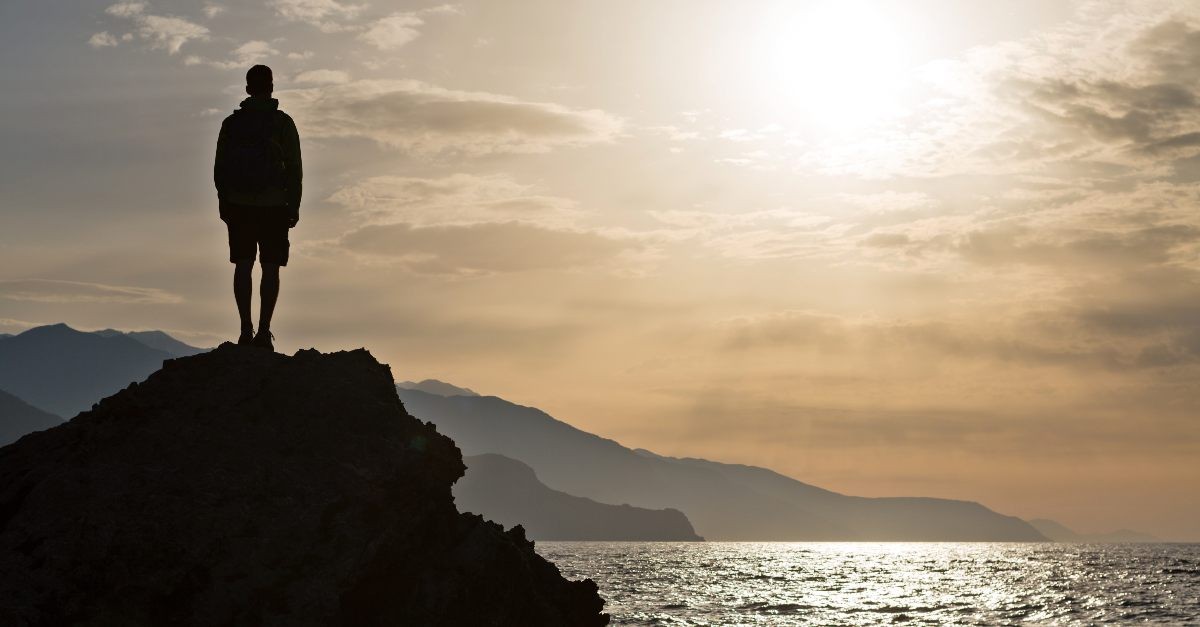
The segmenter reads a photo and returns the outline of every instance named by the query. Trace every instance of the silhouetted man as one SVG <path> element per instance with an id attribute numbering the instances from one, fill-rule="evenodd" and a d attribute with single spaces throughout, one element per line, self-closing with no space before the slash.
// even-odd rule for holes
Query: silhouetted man
<path id="1" fill-rule="evenodd" d="M 228 225 L 229 261 L 235 264 L 234 293 L 241 322 L 238 344 L 251 344 L 274 350 L 270 325 L 280 286 L 279 268 L 288 264 L 289 252 L 288 230 L 298 224 L 302 187 L 302 164 L 298 133 L 292 118 L 278 108 L 278 100 L 272 98 L 273 76 L 270 67 L 255 64 L 246 74 L 246 91 L 250 97 L 242 101 L 238 110 L 224 120 L 218 140 L 214 173 L 221 219 Z M 252 272 L 257 252 L 263 272 L 260 285 L 260 314 L 257 334 L 251 318 Z"/>

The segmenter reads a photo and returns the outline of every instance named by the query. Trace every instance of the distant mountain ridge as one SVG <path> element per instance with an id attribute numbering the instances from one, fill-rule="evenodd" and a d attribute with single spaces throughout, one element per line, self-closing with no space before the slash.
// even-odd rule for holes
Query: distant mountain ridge
<path id="1" fill-rule="evenodd" d="M 791 479 L 769 469 L 697 459 L 664 457 L 647 451 L 629 449 L 612 440 L 582 431 L 533 407 L 520 406 L 493 396 L 445 396 L 399 387 L 398 392 L 412 415 L 435 423 L 440 431 L 452 437 L 467 456 L 494 453 L 515 459 L 531 467 L 541 482 L 553 489 L 605 503 L 624 503 L 651 509 L 673 508 L 684 512 L 699 534 L 711 540 L 784 541 L 822 540 L 927 541 L 1045 541 L 1045 537 L 1025 521 L 997 513 L 977 503 L 935 498 L 868 498 L 843 495 Z"/>
<path id="2" fill-rule="evenodd" d="M 419 382 L 415 382 L 406 380 L 395 385 L 400 388 L 420 391 L 441 396 L 478 396 L 480 395 L 468 388 L 459 387 L 436 379 L 426 379 Z"/>
<path id="3" fill-rule="evenodd" d="M 684 514 L 678 510 L 640 508 L 627 505 L 611 505 L 553 490 L 542 483 L 530 467 L 519 461 L 495 454 L 464 457 L 467 473 L 455 484 L 454 495 L 461 510 L 478 513 L 505 526 L 522 525 L 530 539 L 539 540 L 671 541 L 702 541 Z"/>
<path id="4" fill-rule="evenodd" d="M 1058 542 L 1133 543 L 1151 543 L 1162 542 L 1157 537 L 1144 533 L 1127 529 L 1122 529 L 1106 533 L 1096 534 L 1086 534 L 1077 532 L 1056 521 L 1048 519 L 1032 519 L 1027 521 L 1051 541 Z"/>
<path id="5" fill-rule="evenodd" d="M 211 350 L 207 348 L 199 348 L 185 343 L 162 331 L 155 330 L 143 331 L 121 331 L 111 328 L 93 332 L 96 334 L 107 337 L 124 335 L 136 340 L 149 347 L 163 351 L 179 357 L 196 355 Z"/>
<path id="6" fill-rule="evenodd" d="M 89 408 L 97 401 L 122 389 L 132 382 L 140 381 L 159 368 L 164 360 L 204 351 L 190 346 L 160 332 L 144 332 L 126 333 L 110 330 L 95 333 L 79 331 L 61 323 L 29 329 L 20 334 L 0 339 L 0 388 L 45 411 L 67 418 Z"/>
<path id="7" fill-rule="evenodd" d="M 32 432 L 41 431 L 64 423 L 62 418 L 39 409 L 27 403 L 21 399 L 0 389 L 0 448 Z"/>

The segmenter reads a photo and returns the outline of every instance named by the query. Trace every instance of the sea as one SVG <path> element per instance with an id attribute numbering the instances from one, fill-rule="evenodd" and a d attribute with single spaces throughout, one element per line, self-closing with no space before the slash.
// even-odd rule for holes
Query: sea
<path id="1" fill-rule="evenodd" d="M 613 625 L 716 626 L 771 625 L 1042 625 L 1146 624 L 1200 625 L 1200 544 L 910 543 L 588 542 L 537 542 L 537 550 L 571 579 L 590 577 L 597 582 Z"/>

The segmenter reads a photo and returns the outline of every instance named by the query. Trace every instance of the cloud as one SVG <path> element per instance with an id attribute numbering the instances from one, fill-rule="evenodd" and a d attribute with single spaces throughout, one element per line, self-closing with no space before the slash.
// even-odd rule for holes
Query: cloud
<path id="1" fill-rule="evenodd" d="M 439 178 L 425 178 L 390 176 L 373 177 L 338 189 L 328 200 L 353 210 L 368 218 L 397 221 L 420 226 L 490 222 L 515 221 L 562 227 L 573 221 L 580 213 L 571 200 L 538 193 L 532 186 L 520 184 L 508 177 L 499 175 L 485 176 L 456 174 Z"/>
<path id="2" fill-rule="evenodd" d="M 722 324 L 725 335 L 722 350 L 739 353 L 781 351 L 793 354 L 796 359 L 824 361 L 828 375 L 844 371 L 886 373 L 889 367 L 888 355 L 903 355 L 903 361 L 927 359 L 944 362 L 952 358 L 956 363 L 971 362 L 1015 365 L 1020 368 L 1049 366 L 1066 368 L 1121 370 L 1137 365 L 1143 345 L 1134 343 L 1119 345 L 1093 337 L 1085 338 L 1056 336 L 1036 326 L 1040 319 L 1031 317 L 1024 326 L 1007 324 L 995 330 L 966 323 L 931 320 L 891 320 L 867 317 L 853 318 L 809 311 L 785 311 L 776 313 L 738 318 Z M 1058 318 L 1062 312 L 1040 315 Z"/>
<path id="3" fill-rule="evenodd" d="M 130 18 L 142 14 L 147 6 L 145 2 L 139 2 L 128 1 L 124 2 L 119 2 L 110 6 L 106 9 L 106 13 L 119 17 L 126 18 Z"/>
<path id="4" fill-rule="evenodd" d="M 1004 62 L 996 72 L 997 92 L 1003 105 L 1008 106 L 1022 126 L 1008 133 L 1010 144 L 1032 163 L 1044 162 L 1046 157 L 1072 159 L 1105 158 L 1131 165 L 1146 162 L 1146 154 L 1175 150 L 1179 157 L 1197 153 L 1192 137 L 1200 123 L 1194 79 L 1200 78 L 1193 61 L 1200 52 L 1200 29 L 1190 20 L 1177 15 L 1155 16 L 1150 8 L 1147 15 L 1134 12 L 1111 14 L 1103 20 L 1031 42 Z M 1103 41 L 1108 54 L 1092 51 L 1096 41 Z M 1044 64 L 1046 58 L 1059 59 L 1055 64 Z"/>
<path id="5" fill-rule="evenodd" d="M 245 69 L 270 57 L 278 55 L 279 51 L 273 48 L 268 42 L 256 40 L 241 45 L 231 51 L 227 60 L 212 60 L 196 55 L 189 55 L 185 57 L 184 64 L 188 66 L 205 65 L 226 70 Z"/>
<path id="6" fill-rule="evenodd" d="M 265 41 L 254 40 L 244 44 L 232 51 L 233 63 L 238 66 L 247 66 L 252 65 L 268 57 L 280 54 Z"/>
<path id="7" fill-rule="evenodd" d="M 339 244 L 352 254 L 400 263 L 412 271 L 424 274 L 481 274 L 569 268 L 596 264 L 614 257 L 623 251 L 637 247 L 635 243 L 589 232 L 550 229 L 516 222 L 420 227 L 404 224 L 368 225 L 343 236 Z"/>
<path id="8" fill-rule="evenodd" d="M 341 85 L 284 91 L 278 94 L 310 137 L 369 139 L 383 145 L 418 152 L 448 151 L 475 154 L 502 152 L 544 152 L 558 146 L 581 145 L 614 140 L 621 128 L 621 120 L 600 110 L 578 110 L 551 103 L 531 102 L 497 94 L 450 90 L 414 80 L 372 80 L 353 82 Z"/>
<path id="9" fill-rule="evenodd" d="M 419 27 L 426 25 L 423 16 L 452 15 L 462 14 L 462 10 L 456 5 L 445 4 L 414 11 L 400 12 L 378 19 L 366 26 L 364 31 L 359 35 L 359 39 L 382 51 L 394 50 L 411 42 L 420 36 Z"/>
<path id="10" fill-rule="evenodd" d="M 1082 231 L 1072 234 L 1046 234 L 1025 227 L 1011 226 L 968 232 L 957 245 L 957 249 L 965 259 L 982 264 L 1032 264 L 1050 266 L 1061 269 L 1065 266 L 1102 268 L 1127 270 L 1150 264 L 1162 264 L 1169 260 L 1174 249 L 1183 245 L 1200 243 L 1200 227 L 1183 224 L 1165 224 L 1119 232 Z"/>
<path id="11" fill-rule="evenodd" d="M 302 72 L 293 78 L 293 82 L 297 84 L 332 85 L 348 83 L 351 78 L 347 72 L 339 70 L 318 69 Z"/>
<path id="12" fill-rule="evenodd" d="M 397 13 L 373 22 L 358 38 L 381 50 L 391 50 L 402 46 L 416 39 L 421 34 L 416 28 L 424 24 L 423 20 L 414 13 Z"/>
<path id="13" fill-rule="evenodd" d="M 1165 80 L 1176 81 L 1187 84 L 1193 84 L 1200 79 L 1200 70 L 1194 60 L 1200 57 L 1200 28 L 1196 28 L 1196 22 L 1177 14 L 1143 31 L 1130 45 L 1131 53 L 1145 61 L 1144 71 L 1149 71 L 1151 80 Z"/>
<path id="14" fill-rule="evenodd" d="M 362 12 L 364 5 L 345 4 L 334 0 L 271 0 L 269 5 L 273 7 L 280 16 L 292 20 L 306 22 L 327 31 L 335 31 L 341 28 L 336 20 L 343 19 L 352 19 Z"/>
<path id="15" fill-rule="evenodd" d="M 95 33 L 88 41 L 89 45 L 94 48 L 113 47 L 118 45 L 118 40 L 106 31 Z"/>
<path id="16" fill-rule="evenodd" d="M 165 49 L 171 54 L 177 54 L 184 44 L 193 39 L 207 39 L 209 31 L 206 27 L 196 24 L 182 18 L 151 15 L 144 15 L 139 18 L 139 33 L 145 38 L 149 39 L 155 47 Z"/>
<path id="17" fill-rule="evenodd" d="M 175 304 L 183 301 L 180 296 L 164 290 L 153 288 L 118 286 L 95 283 L 38 279 L 23 279 L 21 280 L 0 280 L 0 297 L 11 300 L 50 303 L 115 303 L 138 304 Z"/>
<path id="18" fill-rule="evenodd" d="M 1023 101 L 1036 118 L 1056 128 L 1062 137 L 1114 145 L 1133 151 L 1159 150 L 1170 146 L 1172 138 L 1195 127 L 1200 118 L 1195 112 L 1198 100 L 1188 86 L 1170 83 L 1141 84 L 1125 83 L 1107 79 L 1070 81 L 1059 79 L 1050 79 L 1041 82 L 1027 83 L 1014 82 L 1009 84 L 1013 97 Z"/>
<path id="19" fill-rule="evenodd" d="M 207 18 L 211 19 L 227 11 L 227 7 L 223 5 L 212 3 L 204 3 L 203 12 Z"/>
<path id="20" fill-rule="evenodd" d="M 206 27 L 178 17 L 154 15 L 145 13 L 147 5 L 142 2 L 122 2 L 109 6 L 106 10 L 107 14 L 135 21 L 138 33 L 142 38 L 150 41 L 152 47 L 166 50 L 173 55 L 179 52 L 182 46 L 191 40 L 207 40 L 210 32 Z"/>

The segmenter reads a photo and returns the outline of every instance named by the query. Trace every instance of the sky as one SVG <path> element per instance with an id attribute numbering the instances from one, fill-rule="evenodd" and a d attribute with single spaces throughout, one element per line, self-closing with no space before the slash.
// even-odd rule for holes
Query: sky
<path id="1" fill-rule="evenodd" d="M 279 350 L 367 347 L 402 379 L 437 378 L 542 409 L 585 430 L 660 453 L 766 466 L 811 484 L 856 495 L 918 495 L 977 500 L 1008 515 L 1052 518 L 1086 533 L 1129 527 L 1170 539 L 1200 540 L 1200 47 L 1200 6 L 1190 1 L 738 0 L 537 0 L 430 2 L 311 0 L 181 1 L 8 0 L 0 9 L 0 333 L 61 321 L 78 328 L 161 329 L 206 347 L 237 335 L 226 243 L 210 177 L 217 129 L 243 96 L 243 73 L 255 62 L 274 68 L 277 98 L 299 127 L 305 159 L 305 196 L 273 328 Z"/>

